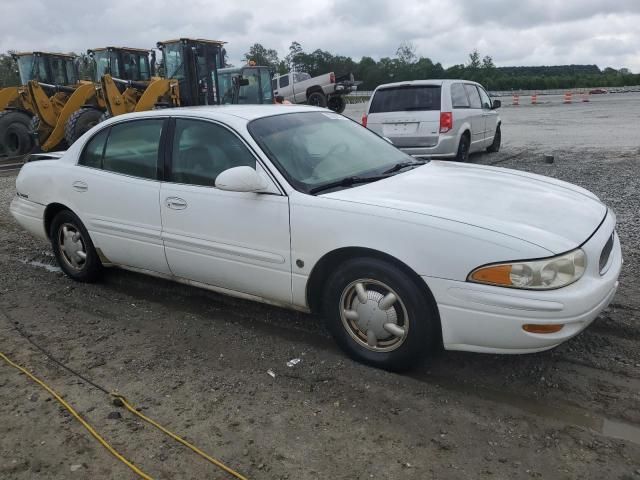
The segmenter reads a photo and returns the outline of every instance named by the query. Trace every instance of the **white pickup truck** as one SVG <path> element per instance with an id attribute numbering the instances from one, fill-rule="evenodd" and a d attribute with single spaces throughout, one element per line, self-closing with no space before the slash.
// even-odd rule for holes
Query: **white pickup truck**
<path id="1" fill-rule="evenodd" d="M 283 97 L 290 102 L 298 104 L 306 103 L 311 105 L 328 108 L 338 113 L 342 113 L 347 105 L 343 96 L 355 90 L 358 84 L 363 83 L 354 81 L 352 74 L 338 77 L 332 72 L 312 78 L 308 73 L 300 72 L 293 72 L 273 77 L 272 84 L 274 95 Z"/>

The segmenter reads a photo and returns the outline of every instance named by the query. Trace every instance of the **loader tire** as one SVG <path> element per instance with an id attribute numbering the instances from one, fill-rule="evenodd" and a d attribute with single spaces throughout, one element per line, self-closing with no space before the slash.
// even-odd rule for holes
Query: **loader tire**
<path id="1" fill-rule="evenodd" d="M 86 132 L 99 123 L 102 115 L 102 111 L 89 107 L 81 108 L 72 114 L 65 125 L 65 139 L 68 145 L 71 145 Z"/>
<path id="2" fill-rule="evenodd" d="M 0 153 L 10 157 L 23 155 L 32 150 L 33 142 L 29 128 L 31 117 L 27 114 L 21 111 L 9 110 L 0 111 Z"/>

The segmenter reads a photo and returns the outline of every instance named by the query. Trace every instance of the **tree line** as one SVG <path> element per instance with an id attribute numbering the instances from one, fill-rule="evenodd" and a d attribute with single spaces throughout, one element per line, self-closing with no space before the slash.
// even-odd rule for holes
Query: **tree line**
<path id="1" fill-rule="evenodd" d="M 640 85 L 640 74 L 634 74 L 625 68 L 615 69 L 608 67 L 601 70 L 597 65 L 579 65 L 496 67 L 490 55 L 482 57 L 476 49 L 469 54 L 466 62 L 445 68 L 438 62 L 434 63 L 430 58 L 417 55 L 415 46 L 409 42 L 403 42 L 398 48 L 394 57 L 385 57 L 378 60 L 365 56 L 357 61 L 348 56 L 337 55 L 322 49 L 306 52 L 298 41 L 290 44 L 287 55 L 281 59 L 275 49 L 268 48 L 259 43 L 252 45 L 244 55 L 244 60 L 271 67 L 274 73 L 282 74 L 292 70 L 308 73 L 313 76 L 333 71 L 338 75 L 353 73 L 355 79 L 362 81 L 361 90 L 372 90 L 380 84 L 393 82 L 432 78 L 459 78 L 476 81 L 492 91 L 560 89 L 598 87 L 615 87 Z M 0 86 L 19 85 L 18 69 L 9 54 L 0 54 Z M 90 79 L 91 68 L 86 57 L 81 54 L 79 63 L 81 78 Z"/>

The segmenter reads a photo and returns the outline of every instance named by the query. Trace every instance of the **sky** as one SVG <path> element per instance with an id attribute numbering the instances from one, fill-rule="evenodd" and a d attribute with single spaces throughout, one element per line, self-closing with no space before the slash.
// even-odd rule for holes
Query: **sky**
<path id="1" fill-rule="evenodd" d="M 640 74 L 640 0 L 517 0 L 306 0 L 302 1 L 244 0 L 108 0 L 2 0 L 0 24 L 0 52 L 11 50 L 45 50 L 77 53 L 104 46 L 154 47 L 157 41 L 183 37 L 196 37 L 226 41 L 230 61 L 238 65 L 251 44 L 258 43 L 277 50 L 282 59 L 292 41 L 298 41 L 307 53 L 319 48 L 359 60 L 362 56 L 393 57 L 401 42 L 412 42 L 419 56 L 428 57 L 446 67 L 466 62 L 469 52 L 477 49 L 482 56 L 490 55 L 497 66 L 576 64 L 596 64 L 600 67 L 626 68 Z"/>

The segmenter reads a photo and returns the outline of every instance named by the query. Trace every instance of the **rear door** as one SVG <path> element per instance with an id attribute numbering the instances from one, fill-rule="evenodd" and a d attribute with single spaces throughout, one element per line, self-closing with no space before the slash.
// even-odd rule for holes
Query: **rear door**
<path id="1" fill-rule="evenodd" d="M 367 127 L 380 135 L 389 138 L 396 147 L 432 147 L 438 144 L 441 101 L 441 85 L 413 85 L 412 84 L 377 89 L 371 101 L 367 118 Z"/>
<path id="2" fill-rule="evenodd" d="M 73 190 L 78 212 L 96 246 L 109 261 L 116 264 L 167 274 L 169 273 L 161 237 L 159 162 L 160 142 L 165 123 L 163 118 L 139 119 L 117 123 L 100 131 L 92 137 L 84 148 L 78 164 L 69 179 L 69 188 Z"/>
<path id="3" fill-rule="evenodd" d="M 484 146 L 485 124 L 483 114 L 482 105 L 479 93 L 475 85 L 471 84 L 463 84 L 468 96 L 470 106 L 468 119 L 471 125 L 471 142 L 470 151 L 476 151 L 481 150 Z"/>

